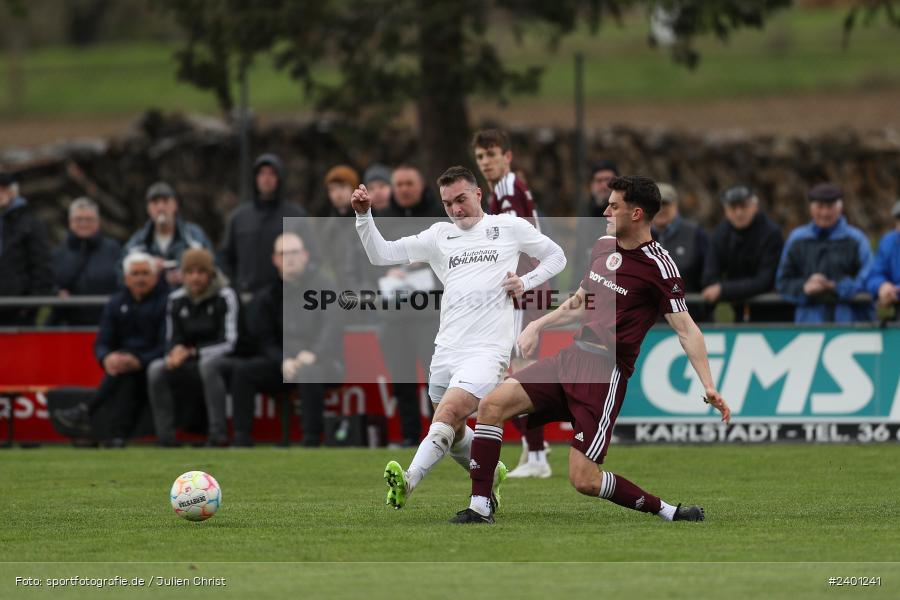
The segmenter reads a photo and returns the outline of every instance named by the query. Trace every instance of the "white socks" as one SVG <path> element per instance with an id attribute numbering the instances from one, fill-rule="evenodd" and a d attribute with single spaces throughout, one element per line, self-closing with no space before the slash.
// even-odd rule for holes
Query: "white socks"
<path id="1" fill-rule="evenodd" d="M 545 450 L 540 450 L 538 451 L 528 451 L 528 462 L 544 464 L 547 464 L 547 458 Z"/>
<path id="2" fill-rule="evenodd" d="M 462 439 L 451 446 L 449 453 L 452 458 L 468 473 L 469 472 L 471 453 L 471 447 L 474 436 L 474 431 L 466 425 L 464 428 Z"/>
<path id="3" fill-rule="evenodd" d="M 676 510 L 676 507 L 669 504 L 662 500 L 660 500 L 661 508 L 657 515 L 665 521 L 672 521 Z"/>
<path id="4" fill-rule="evenodd" d="M 491 501 L 488 497 L 472 495 L 470 501 L 470 509 L 485 517 L 489 516 L 491 513 Z"/>
<path id="5" fill-rule="evenodd" d="M 427 434 L 420 444 L 416 453 L 407 471 L 407 482 L 411 491 L 427 474 L 449 451 L 455 436 L 454 428 L 445 423 L 433 422 Z M 468 470 L 468 457 L 465 465 Z"/>

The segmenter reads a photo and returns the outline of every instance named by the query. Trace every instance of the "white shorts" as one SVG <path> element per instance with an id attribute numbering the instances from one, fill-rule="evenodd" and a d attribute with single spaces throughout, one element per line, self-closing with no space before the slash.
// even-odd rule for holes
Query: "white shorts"
<path id="1" fill-rule="evenodd" d="M 429 393 L 432 403 L 438 404 L 449 387 L 460 388 L 476 396 L 479 400 L 483 398 L 497 386 L 507 374 L 509 357 L 492 352 L 464 352 L 437 347 L 431 362 L 429 382 Z"/>

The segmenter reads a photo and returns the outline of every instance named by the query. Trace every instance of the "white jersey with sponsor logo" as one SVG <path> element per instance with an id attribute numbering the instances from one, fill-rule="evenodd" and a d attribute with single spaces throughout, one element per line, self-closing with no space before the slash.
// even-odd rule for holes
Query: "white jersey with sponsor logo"
<path id="1" fill-rule="evenodd" d="M 509 215 L 486 215 L 469 230 L 463 230 L 450 222 L 436 223 L 418 235 L 401 238 L 411 262 L 428 262 L 445 287 L 441 302 L 440 328 L 434 344 L 440 347 L 462 350 L 482 350 L 509 353 L 515 341 L 513 302 L 500 285 L 508 272 L 516 273 L 520 252 L 541 259 L 562 252 L 558 245 L 535 229 L 527 220 Z M 528 290 L 554 273 L 549 273 L 538 282 L 527 278 L 530 273 L 523 278 Z"/>

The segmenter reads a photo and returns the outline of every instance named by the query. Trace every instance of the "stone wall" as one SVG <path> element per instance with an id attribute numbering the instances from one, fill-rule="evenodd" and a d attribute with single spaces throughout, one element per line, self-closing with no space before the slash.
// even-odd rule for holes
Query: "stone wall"
<path id="1" fill-rule="evenodd" d="M 876 237 L 891 226 L 890 208 L 900 195 L 900 133 L 892 129 L 863 133 L 843 129 L 812 137 L 750 136 L 737 133 L 703 135 L 667 130 L 640 130 L 622 126 L 611 126 L 587 132 L 588 159 L 614 158 L 623 172 L 644 174 L 674 183 L 682 195 L 682 211 L 712 228 L 722 217 L 717 195 L 724 188 L 740 181 L 756 188 L 768 213 L 787 230 L 807 220 L 806 189 L 817 181 L 834 180 L 845 188 L 845 209 L 850 221 Z M 0 167 L 18 172 L 24 194 L 51 229 L 54 242 L 64 236 L 66 207 L 76 196 L 87 195 L 101 203 L 106 231 L 122 240 L 145 220 L 144 190 L 159 178 L 173 183 L 181 198 L 183 215 L 203 225 L 214 240 L 220 240 L 227 214 L 239 203 L 239 156 L 237 135 L 225 124 L 212 118 L 148 113 L 126 134 L 112 139 L 74 140 L 33 150 L 0 150 Z M 252 155 L 271 150 L 283 156 L 287 169 L 286 192 L 317 215 L 328 208 L 322 178 L 332 165 L 346 162 L 361 170 L 374 160 L 391 164 L 414 160 L 420 151 L 412 131 L 396 128 L 375 134 L 350 131 L 330 122 L 280 122 L 254 128 L 251 138 Z M 542 211 L 551 216 L 577 215 L 573 132 L 553 129 L 512 130 L 516 168 L 524 170 Z"/>

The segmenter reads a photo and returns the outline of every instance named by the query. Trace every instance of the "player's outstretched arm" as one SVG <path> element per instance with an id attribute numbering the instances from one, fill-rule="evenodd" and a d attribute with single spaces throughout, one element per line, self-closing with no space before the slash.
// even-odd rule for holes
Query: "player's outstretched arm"
<path id="1" fill-rule="evenodd" d="M 538 348 L 540 332 L 546 328 L 557 326 L 563 326 L 579 320 L 585 309 L 586 290 L 579 287 L 578 291 L 553 311 L 528 324 L 517 339 L 517 345 L 524 358 L 531 358 Z"/>
<path id="2" fill-rule="evenodd" d="M 721 413 L 723 422 L 729 423 L 731 415 L 730 408 L 717 390 L 712 378 L 705 342 L 701 331 L 687 311 L 665 314 L 667 321 L 677 334 L 680 342 L 687 355 L 705 390 L 706 396 L 705 400 Z"/>
<path id="3" fill-rule="evenodd" d="M 402 241 L 389 241 L 385 240 L 376 226 L 370 211 L 371 202 L 365 185 L 360 185 L 358 189 L 354 191 L 351 197 L 351 205 L 356 212 L 356 229 L 365 249 L 368 258 L 372 264 L 382 266 L 405 264 L 410 263 L 408 251 Z"/>

